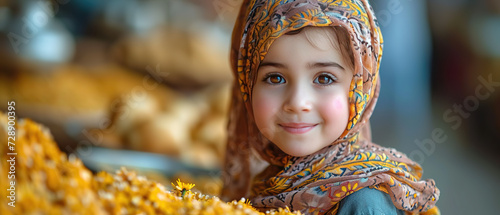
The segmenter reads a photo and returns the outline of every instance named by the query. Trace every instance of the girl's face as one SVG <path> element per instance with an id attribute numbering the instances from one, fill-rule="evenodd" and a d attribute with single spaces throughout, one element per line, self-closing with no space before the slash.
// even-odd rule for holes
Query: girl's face
<path id="1" fill-rule="evenodd" d="M 352 66 L 347 65 L 344 61 L 340 51 L 335 48 L 329 39 L 317 40 L 314 47 L 307 38 L 305 32 L 293 35 L 284 35 L 275 40 L 266 56 L 259 67 L 256 82 L 253 87 L 252 98 L 252 106 L 256 123 L 262 134 L 286 153 L 293 156 L 303 156 L 311 154 L 334 142 L 343 132 L 347 125 L 349 113 L 348 106 L 348 94 L 353 72 Z"/>

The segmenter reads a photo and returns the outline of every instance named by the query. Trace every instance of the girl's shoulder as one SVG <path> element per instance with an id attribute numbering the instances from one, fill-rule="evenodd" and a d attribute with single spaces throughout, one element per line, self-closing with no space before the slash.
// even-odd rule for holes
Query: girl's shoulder
<path id="1" fill-rule="evenodd" d="M 374 189 L 364 188 L 351 194 L 345 198 L 340 202 L 339 208 L 337 214 L 340 215 L 399 215 L 406 214 L 402 211 L 397 209 L 394 205 L 389 195 L 381 191 Z"/>

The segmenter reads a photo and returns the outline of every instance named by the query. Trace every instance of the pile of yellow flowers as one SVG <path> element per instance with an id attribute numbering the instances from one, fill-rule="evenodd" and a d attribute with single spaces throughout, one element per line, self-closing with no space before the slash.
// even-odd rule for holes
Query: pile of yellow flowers
<path id="1" fill-rule="evenodd" d="M 119 170 L 114 174 L 103 172 L 93 175 L 75 155 L 68 156 L 60 150 L 47 129 L 28 119 L 16 121 L 15 130 L 16 134 L 15 143 L 15 148 L 9 148 L 7 144 L 1 144 L 0 149 L 1 156 L 0 168 L 1 172 L 0 177 L 1 196 L 0 201 L 0 214 L 101 214 L 301 214 L 291 212 L 288 208 L 269 211 L 262 213 L 252 207 L 250 202 L 244 199 L 237 201 L 225 202 L 214 196 L 205 195 L 191 190 L 195 184 L 184 183 L 178 180 L 171 191 L 161 184 L 157 183 L 124 168 Z M 7 116 L 0 113 L 0 138 L 7 140 Z M 11 157 L 15 157 L 13 166 L 5 160 L 13 159 Z M 13 198 L 5 198 L 14 192 Z M 8 178 L 11 175 L 15 175 L 15 179 Z M 7 153 L 17 153 L 15 156 Z M 11 173 L 13 168 L 16 173 Z"/>

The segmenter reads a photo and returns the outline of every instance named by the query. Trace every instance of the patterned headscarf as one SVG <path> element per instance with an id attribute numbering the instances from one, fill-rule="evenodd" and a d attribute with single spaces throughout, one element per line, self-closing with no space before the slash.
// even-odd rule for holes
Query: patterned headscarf
<path id="1" fill-rule="evenodd" d="M 366 187 L 377 189 L 388 194 L 397 208 L 414 213 L 440 214 L 435 204 L 440 193 L 432 179 L 420 180 L 422 173 L 421 167 L 405 155 L 393 149 L 385 148 L 371 142 L 369 119 L 373 111 L 380 88 L 378 71 L 382 54 L 382 36 L 373 10 L 366 0 L 244 0 L 232 34 L 231 62 L 236 81 L 233 88 L 230 114 L 228 143 L 223 174 L 224 186 L 222 196 L 228 199 L 249 197 L 255 207 L 263 209 L 286 207 L 306 213 L 335 214 L 342 199 L 354 192 Z M 286 154 L 262 135 L 256 126 L 253 116 L 251 101 L 252 90 L 260 63 L 266 55 L 273 41 L 290 31 L 301 29 L 307 26 L 331 27 L 336 26 L 344 28 L 349 34 L 354 60 L 354 72 L 349 92 L 349 121 L 342 135 L 330 145 L 310 155 L 299 157 L 294 157 Z M 270 165 L 252 180 L 251 176 L 256 175 L 252 166 L 259 158 L 267 161 Z"/>

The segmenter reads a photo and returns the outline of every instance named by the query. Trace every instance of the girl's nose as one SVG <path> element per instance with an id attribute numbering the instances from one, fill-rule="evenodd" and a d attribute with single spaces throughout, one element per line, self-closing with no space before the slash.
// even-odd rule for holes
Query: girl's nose
<path id="1" fill-rule="evenodd" d="M 313 95 L 307 91 L 310 91 L 304 87 L 296 86 L 294 86 L 289 88 L 289 92 L 283 106 L 284 111 L 292 113 L 307 112 L 311 111 L 312 109 L 312 101 Z"/>

